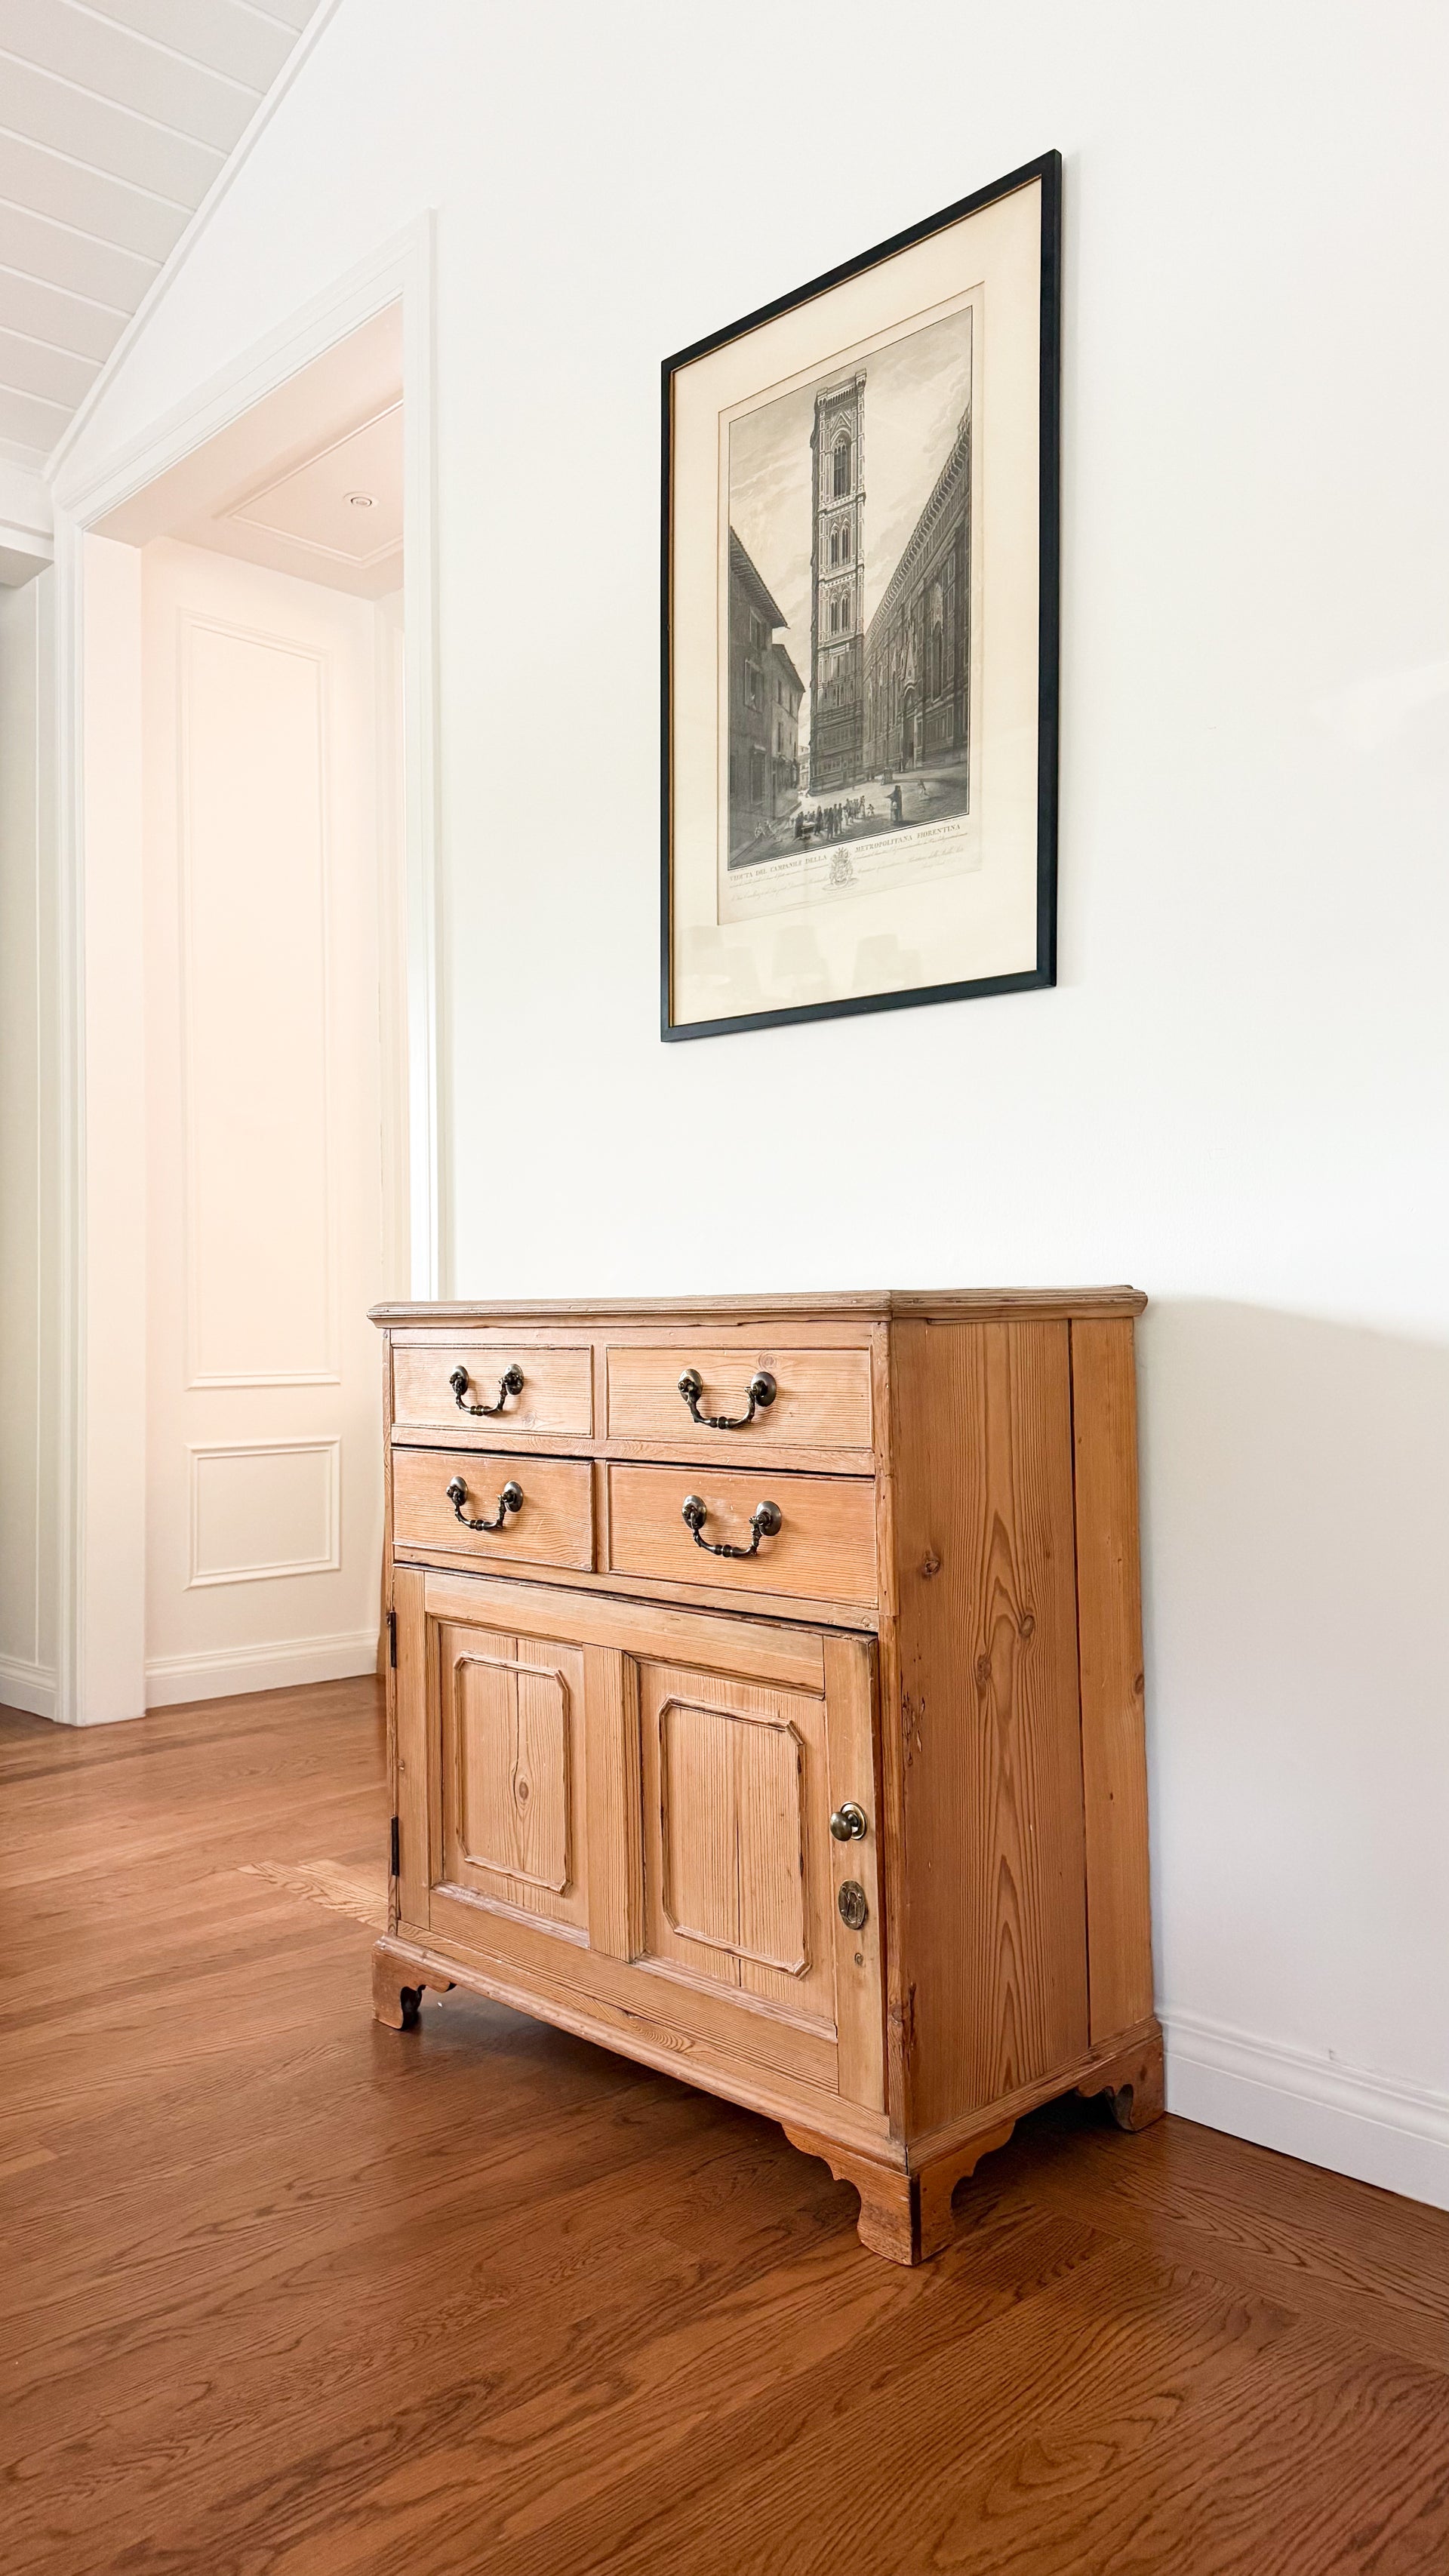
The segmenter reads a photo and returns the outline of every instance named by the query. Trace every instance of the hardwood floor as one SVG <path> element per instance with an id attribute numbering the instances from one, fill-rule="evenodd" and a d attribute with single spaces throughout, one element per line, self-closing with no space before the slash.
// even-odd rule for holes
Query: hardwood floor
<path id="1" fill-rule="evenodd" d="M 1171 2119 L 1134 2140 L 1084 2106 L 1039 2115 L 962 2190 L 956 2245 L 917 2274 L 869 2257 L 855 2241 L 855 2196 L 761 2120 L 475 1999 L 428 1999 L 418 2034 L 391 2034 L 369 2019 L 367 1907 L 380 1880 L 385 1824 L 381 1730 L 372 1685 L 356 1682 L 209 1704 L 81 1734 L 0 1712 L 3 1937 L 1 2562 L 8 2576 L 395 2576 L 926 2576 L 1331 2576 L 1449 2568 L 1449 2218 Z"/>

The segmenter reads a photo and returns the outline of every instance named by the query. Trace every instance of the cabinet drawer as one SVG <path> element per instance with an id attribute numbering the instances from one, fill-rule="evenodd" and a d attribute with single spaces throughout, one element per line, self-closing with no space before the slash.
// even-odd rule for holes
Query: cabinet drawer
<path id="1" fill-rule="evenodd" d="M 509 1436 L 509 1432 L 588 1437 L 592 1427 L 592 1362 L 590 1346 L 555 1348 L 512 1347 L 500 1339 L 484 1345 L 474 1341 L 393 1348 L 393 1403 L 396 1434 L 405 1437 L 408 1428 L 452 1429 L 460 1438 L 474 1434 Z M 467 1383 L 460 1389 L 449 1383 L 460 1370 Z M 481 1405 L 491 1409 L 479 1414 L 470 1409 Z"/>
<path id="2" fill-rule="evenodd" d="M 591 1471 L 588 1462 L 491 1451 L 397 1450 L 392 1459 L 394 1539 L 396 1547 L 528 1566 L 532 1563 L 588 1571 L 593 1567 Z M 522 1503 L 493 1530 L 473 1530 L 461 1523 L 446 1489 L 457 1478 L 467 1487 L 459 1509 L 469 1519 L 496 1518 L 504 1485 L 511 1481 L 521 1489 Z"/>
<path id="3" fill-rule="evenodd" d="M 668 1347 L 612 1346 L 607 1353 L 608 1431 L 613 1437 L 664 1441 L 673 1449 L 696 1440 L 712 1449 L 737 1446 L 744 1464 L 756 1453 L 783 1447 L 871 1450 L 872 1434 L 870 1355 L 866 1348 L 760 1350 L 748 1344 L 727 1348 L 679 1343 Z M 735 1420 L 749 1413 L 751 1381 L 763 1369 L 776 1382 L 773 1400 L 756 1408 L 742 1427 L 726 1433 L 696 1425 L 680 1387 L 681 1375 L 691 1370 L 700 1382 L 694 1401 L 700 1415 Z"/>
<path id="4" fill-rule="evenodd" d="M 727 1473 L 703 1464 L 694 1468 L 613 1464 L 609 1469 L 611 1567 L 615 1572 L 753 1592 L 867 1603 L 876 1597 L 873 1479 L 780 1474 L 763 1462 L 758 1467 Z M 774 1502 L 781 1516 L 777 1534 L 764 1536 L 749 1557 L 717 1556 L 698 1544 L 683 1516 L 684 1501 L 693 1495 L 706 1505 L 699 1540 L 749 1547 L 752 1536 L 751 1515 L 762 1502 Z"/>

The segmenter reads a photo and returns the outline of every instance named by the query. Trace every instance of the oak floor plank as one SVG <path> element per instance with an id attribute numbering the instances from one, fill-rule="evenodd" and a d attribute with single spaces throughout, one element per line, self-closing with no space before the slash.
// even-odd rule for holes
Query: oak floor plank
<path id="1" fill-rule="evenodd" d="M 1261 2288 L 1352 2338 L 1449 2374 L 1449 2215 L 1329 2173 L 1309 2170 L 1288 2158 L 1181 2120 L 1173 2120 L 1141 2142 L 1148 2152 L 1125 2159 L 1086 2105 L 1064 2103 L 1037 2117 L 979 2178 L 983 2188 L 1080 2213 L 1169 2259 L 1213 2269 L 1224 2280 Z"/>
<path id="2" fill-rule="evenodd" d="M 376 1870 L 387 1815 L 377 1692 L 365 1681 L 195 1706 L 87 1734 L 0 1711 L 1 2211 L 7 2259 L 0 2269 L 0 2522 L 4 2576 L 546 2576 L 926 2576 L 1442 2576 L 1449 2563 L 1449 2218 L 1177 2121 L 1124 2140 L 1088 2105 L 1037 2114 L 958 2196 L 959 2235 L 938 2263 L 904 2273 L 858 2247 L 854 2195 L 766 2122 L 473 1996 L 430 2001 L 419 2033 L 384 2032 L 368 2018 L 368 1928 L 263 1869 Z"/>

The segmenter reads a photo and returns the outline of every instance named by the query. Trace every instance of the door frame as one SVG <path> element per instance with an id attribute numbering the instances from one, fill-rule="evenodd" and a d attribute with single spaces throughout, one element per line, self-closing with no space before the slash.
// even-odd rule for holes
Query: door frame
<path id="1" fill-rule="evenodd" d="M 107 517 L 388 305 L 401 304 L 404 414 L 404 855 L 397 913 L 406 919 L 405 1000 L 383 985 L 384 1182 L 394 1183 L 386 1236 L 407 1245 L 406 1275 L 393 1292 L 426 1299 L 448 1294 L 451 1232 L 444 1194 L 438 783 L 434 226 L 431 210 L 148 428 L 79 475 L 60 474 L 55 491 L 55 827 L 59 908 L 55 1041 L 58 1105 L 57 1664 L 55 1717 L 76 1725 L 135 1717 L 145 1709 L 145 1292 L 144 1037 L 141 970 L 140 551 L 95 533 Z"/>

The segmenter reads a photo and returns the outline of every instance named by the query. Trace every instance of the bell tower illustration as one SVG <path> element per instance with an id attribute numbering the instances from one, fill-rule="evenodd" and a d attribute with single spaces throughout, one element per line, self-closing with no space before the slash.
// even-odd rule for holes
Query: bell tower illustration
<path id="1" fill-rule="evenodd" d="M 814 793 L 851 783 L 863 776 L 864 734 L 864 470 L 863 443 L 865 372 L 828 382 L 816 396 L 812 434 L 812 630 L 809 789 Z"/>

